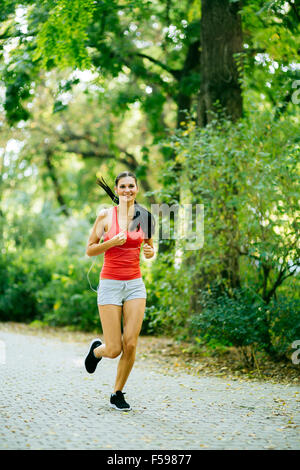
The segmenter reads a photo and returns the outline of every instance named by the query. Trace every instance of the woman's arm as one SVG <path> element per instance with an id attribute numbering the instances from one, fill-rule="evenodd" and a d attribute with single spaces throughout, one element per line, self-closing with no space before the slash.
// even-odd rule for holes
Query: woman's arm
<path id="1" fill-rule="evenodd" d="M 94 256 L 98 255 L 102 253 L 111 247 L 111 240 L 100 244 L 99 243 L 103 235 L 106 215 L 106 210 L 102 210 L 99 214 L 93 226 L 92 231 L 89 238 L 86 250 L 86 254 L 89 256 Z"/>
<path id="2" fill-rule="evenodd" d="M 122 231 L 115 236 L 111 239 L 105 242 L 99 243 L 103 235 L 104 231 L 105 223 L 107 212 L 104 208 L 99 214 L 95 222 L 90 236 L 87 244 L 86 253 L 89 257 L 96 256 L 103 253 L 114 246 L 118 246 L 122 245 L 126 242 L 126 238 L 125 231 Z"/>
<path id="3" fill-rule="evenodd" d="M 153 245 L 153 241 L 151 237 L 150 239 L 146 239 L 145 238 L 143 247 L 144 253 L 145 258 L 151 258 L 154 256 L 155 252 Z"/>

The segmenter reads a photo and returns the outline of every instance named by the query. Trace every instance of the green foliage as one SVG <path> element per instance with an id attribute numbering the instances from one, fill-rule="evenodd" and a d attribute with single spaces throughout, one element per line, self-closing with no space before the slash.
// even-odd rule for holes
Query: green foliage
<path id="1" fill-rule="evenodd" d="M 12 123 L 21 121 L 22 120 L 27 120 L 30 116 L 29 111 L 21 104 L 28 99 L 30 95 L 30 91 L 31 79 L 28 73 L 20 71 L 16 73 L 16 69 L 15 71 L 6 73 L 6 100 L 4 106 L 8 122 Z"/>
<path id="2" fill-rule="evenodd" d="M 295 65 L 295 59 L 298 55 L 300 40 L 299 6 L 295 2 L 254 0 L 243 2 L 241 11 L 244 34 L 244 43 L 246 47 L 244 54 L 244 60 L 245 73 L 243 78 L 245 106 L 252 106 L 255 101 L 260 109 L 267 106 L 279 114 L 287 110 L 294 113 L 291 97 L 293 92 L 292 83 L 299 78 L 299 70 Z"/>
<path id="3" fill-rule="evenodd" d="M 74 258 L 71 264 L 69 258 L 62 255 L 50 256 L 45 254 L 45 250 L 36 252 L 27 249 L 14 255 L 1 255 L 0 260 L 0 321 L 13 321 L 30 322 L 36 320 L 54 326 L 67 326 L 88 331 L 99 327 L 99 319 L 95 293 L 90 290 L 87 281 L 86 274 L 89 264 L 87 260 Z"/>
<path id="4" fill-rule="evenodd" d="M 300 303 L 298 299 L 289 300 L 284 298 L 273 299 L 268 306 L 252 289 L 246 287 L 239 289 L 234 289 L 229 292 L 221 293 L 217 284 L 210 286 L 208 291 L 202 291 L 200 300 L 201 311 L 189 318 L 189 326 L 192 336 L 208 342 L 212 340 L 217 341 L 221 344 L 228 346 L 244 347 L 249 346 L 257 350 L 263 350 L 278 356 L 283 356 L 290 351 L 292 342 L 300 336 Z"/>
<path id="5" fill-rule="evenodd" d="M 191 292 L 191 281 L 190 277 L 191 273 L 184 268 L 174 267 L 172 262 L 174 251 L 160 254 L 153 264 L 151 270 L 151 282 L 145 282 L 147 290 L 147 305 L 144 323 L 143 332 L 153 334 L 167 334 L 172 336 L 181 335 L 185 332 L 186 323 L 190 314 L 189 309 L 189 300 Z"/>
<path id="6" fill-rule="evenodd" d="M 272 345 L 274 349 L 279 356 L 291 351 L 291 346 L 294 341 L 300 339 L 300 299 L 280 296 L 278 300 L 272 299 L 272 302 L 268 305 L 267 314 L 269 315 L 271 326 Z"/>
<path id="7" fill-rule="evenodd" d="M 81 69 L 88 67 L 90 63 L 86 48 L 87 34 L 87 28 L 92 19 L 95 6 L 95 2 L 91 0 L 59 0 L 53 4 L 52 0 L 47 3 L 49 8 L 47 21 L 41 24 L 37 37 L 37 48 L 33 57 L 33 61 L 40 60 L 42 67 L 48 68 L 53 65 L 63 68 L 67 66 L 76 66 Z"/>
<path id="8" fill-rule="evenodd" d="M 293 340 L 299 339 L 299 286 L 295 277 L 299 264 L 299 107 L 290 100 L 299 71 L 295 63 L 299 48 L 299 25 L 296 2 L 247 0 L 241 6 L 245 48 L 238 56 L 244 99 L 244 118 L 234 124 L 219 117 L 204 129 L 198 129 L 188 118 L 170 140 L 160 141 L 173 131 L 182 97 L 189 98 L 196 105 L 201 76 L 198 48 L 201 1 L 155 2 L 136 0 L 130 2 L 78 0 L 22 1 L 25 24 L 15 14 L 18 2 L 4 0 L 0 14 L 3 24 L 0 37 L 2 84 L 5 88 L 4 112 L 7 123 L 13 127 L 9 131 L 2 125 L 0 156 L 2 197 L 0 211 L 3 247 L 0 256 L 0 319 L 42 322 L 88 330 L 100 328 L 95 293 L 89 290 L 86 276 L 91 261 L 83 258 L 87 237 L 99 204 L 107 201 L 93 184 L 98 171 L 112 179 L 116 172 L 129 165 L 146 184 L 142 190 L 168 204 L 187 202 L 204 205 L 204 246 L 200 249 L 188 252 L 185 240 L 168 240 L 160 244 L 161 251 L 149 269 L 145 269 L 148 299 L 142 332 L 205 340 L 218 345 L 251 346 L 285 354 Z M 69 72 L 77 68 L 95 73 L 89 84 Z M 8 139 L 15 139 L 22 149 L 7 151 Z M 229 280 L 235 277 L 240 286 L 231 290 Z M 70 217 L 62 212 L 67 207 Z"/>
<path id="9" fill-rule="evenodd" d="M 95 293 L 89 289 L 86 275 L 88 264 L 87 260 L 78 260 L 74 259 L 69 263 L 65 256 L 55 257 L 55 266 L 52 270 L 51 279 L 37 294 L 38 310 L 42 316 L 43 321 L 50 325 L 57 326 L 70 326 L 79 330 L 94 330 L 99 327 L 99 318 Z"/>
<path id="10" fill-rule="evenodd" d="M 206 266 L 215 266 L 214 273 L 223 271 L 224 251 L 229 250 L 239 256 L 246 269 L 256 272 L 256 289 L 265 301 L 269 302 L 276 290 L 286 278 L 294 274 L 299 264 L 299 247 L 296 241 L 299 234 L 298 200 L 299 188 L 299 167 L 298 163 L 299 149 L 298 125 L 291 119 L 276 120 L 271 114 L 265 113 L 261 114 L 255 113 L 236 123 L 220 119 L 203 129 L 195 128 L 191 123 L 187 129 L 175 135 L 172 144 L 176 156 L 173 164 L 166 167 L 166 173 L 174 173 L 175 164 L 181 163 L 184 176 L 179 181 L 182 192 L 187 193 L 190 203 L 204 204 L 205 220 L 205 239 L 201 257 Z"/>
<path id="11" fill-rule="evenodd" d="M 37 296 L 37 292 L 45 286 L 49 281 L 51 277 L 51 272 L 49 264 L 41 261 L 40 257 L 35 254 L 32 250 L 28 250 L 14 254 L 5 254 L 0 256 L 0 321 L 14 321 L 27 322 L 42 318 L 38 307 Z"/>
<path id="12" fill-rule="evenodd" d="M 150 117 L 150 132 L 161 132 L 162 127 L 156 124 L 153 114 L 158 113 L 163 116 L 163 106 L 169 97 L 177 98 L 177 87 L 179 79 L 184 78 L 180 90 L 186 94 L 197 93 L 199 86 L 199 75 L 196 67 L 185 60 L 190 47 L 199 37 L 199 24 L 200 6 L 198 0 L 191 3 L 186 0 L 177 5 L 171 5 L 137 0 L 121 4 L 116 1 L 68 0 L 49 1 L 30 1 L 30 7 L 24 3 L 24 14 L 30 34 L 25 33 L 14 16 L 16 3 L 11 6 L 5 5 L 6 14 L 10 21 L 6 34 L 0 37 L 0 43 L 11 46 L 10 41 L 15 35 L 21 39 L 17 48 L 14 43 L 10 55 L 10 60 L 1 64 L 5 85 L 14 85 L 13 91 L 7 90 L 7 118 L 13 123 L 29 117 L 26 101 L 30 99 L 28 91 L 32 90 L 31 85 L 41 83 L 44 70 L 63 70 L 67 72 L 71 69 L 90 70 L 98 74 L 99 80 L 119 79 L 120 74 L 126 73 L 129 79 L 127 86 L 122 87 L 119 99 L 120 106 L 119 113 L 126 109 L 134 100 L 142 102 L 145 115 Z M 22 83 L 11 75 L 11 69 L 17 65 L 24 68 L 29 77 L 22 78 Z M 53 112 L 65 111 L 66 105 L 58 101 L 54 107 Z M 153 100 L 144 91 L 146 86 L 155 87 Z M 117 109 L 112 100 L 112 113 Z M 185 67 L 181 74 L 183 63 Z"/>
<path id="13" fill-rule="evenodd" d="M 299 148 L 298 126 L 293 119 L 277 119 L 270 113 L 255 113 L 234 124 L 221 118 L 217 119 L 204 129 L 197 128 L 192 121 L 187 122 L 184 129 L 175 133 L 169 145 L 175 153 L 175 160 L 165 162 L 162 174 L 165 182 L 175 180 L 173 186 L 168 185 L 159 192 L 158 197 L 173 203 L 173 193 L 180 189 L 183 203 L 204 204 L 204 244 L 201 249 L 186 251 L 187 240 L 177 240 L 176 246 L 184 251 L 179 269 L 172 262 L 176 254 L 176 249 L 160 256 L 153 265 L 153 278 L 155 282 L 155 295 L 152 299 L 155 310 L 155 322 L 169 332 L 194 338 L 199 335 L 209 341 L 216 341 L 220 344 L 242 347 L 250 345 L 274 353 L 286 352 L 292 340 L 297 340 L 299 307 L 297 301 L 289 303 L 288 296 L 294 297 L 292 285 L 298 286 L 296 279 L 289 281 L 299 267 L 299 249 L 298 244 L 299 224 L 297 194 L 299 194 L 298 162 Z M 222 277 L 227 261 L 224 255 L 230 248 L 233 255 L 238 255 L 238 278 L 240 286 L 233 289 Z M 282 293 L 286 296 L 287 307 L 279 315 L 281 303 L 275 299 Z M 176 167 L 180 163 L 182 170 L 181 177 L 176 179 Z M 219 289 L 211 289 L 215 282 Z"/>
<path id="14" fill-rule="evenodd" d="M 237 347 L 255 345 L 261 349 L 270 348 L 269 337 L 268 324 L 265 305 L 262 299 L 251 290 L 247 288 L 237 289 L 233 289 L 230 296 L 227 292 L 220 295 L 218 287 L 213 285 L 208 291 L 204 291 L 200 298 L 201 312 L 191 318 L 189 323 L 193 336 L 200 336 L 208 340 L 214 339 L 221 343 L 229 346 L 233 345 Z"/>
<path id="15" fill-rule="evenodd" d="M 39 214 L 29 213 L 18 214 L 16 209 L 10 216 L 4 231 L 5 240 L 10 243 L 14 242 L 16 247 L 29 248 L 38 248 L 44 245 L 47 239 L 53 239 L 58 231 L 59 223 L 61 219 L 57 213 L 46 200 Z M 16 196 L 19 200 L 23 200 L 24 205 L 23 208 L 25 208 L 27 204 L 20 193 Z"/>

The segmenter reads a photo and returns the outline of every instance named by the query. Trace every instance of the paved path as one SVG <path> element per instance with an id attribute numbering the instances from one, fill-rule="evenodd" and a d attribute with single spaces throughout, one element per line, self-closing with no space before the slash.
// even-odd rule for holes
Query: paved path
<path id="1" fill-rule="evenodd" d="M 109 407 L 109 398 L 113 384 L 118 360 L 103 359 L 99 365 L 94 375 L 87 375 L 82 364 L 89 344 L 63 342 L 56 338 L 20 334 L 0 331 L 1 360 L 0 449 L 130 449 L 173 450 L 206 449 L 300 449 L 300 421 L 299 417 L 300 387 L 266 383 L 230 381 L 220 378 L 195 376 L 184 373 L 177 374 L 155 369 L 146 361 L 137 361 L 126 386 L 126 396 L 133 409 L 131 412 L 120 412 Z"/>

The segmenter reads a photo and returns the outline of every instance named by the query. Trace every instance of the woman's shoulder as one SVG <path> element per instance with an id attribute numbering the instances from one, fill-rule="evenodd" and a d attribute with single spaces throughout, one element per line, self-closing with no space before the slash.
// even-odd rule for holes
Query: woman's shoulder
<path id="1" fill-rule="evenodd" d="M 108 231 L 108 228 L 111 223 L 112 216 L 111 216 L 113 208 L 114 207 L 110 207 L 110 208 L 101 209 L 98 214 L 97 216 L 96 225 L 96 232 L 99 238 L 100 239 L 105 231 Z"/>
<path id="2" fill-rule="evenodd" d="M 112 206 L 113 207 L 105 208 L 101 209 L 98 214 L 98 219 L 101 220 L 105 219 L 106 217 L 112 213 L 114 207 Z"/>

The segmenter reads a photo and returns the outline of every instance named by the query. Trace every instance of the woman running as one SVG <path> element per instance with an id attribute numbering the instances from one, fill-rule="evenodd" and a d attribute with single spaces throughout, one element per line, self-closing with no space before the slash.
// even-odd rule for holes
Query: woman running
<path id="1" fill-rule="evenodd" d="M 124 398 L 123 388 L 134 364 L 138 337 L 141 330 L 146 304 L 146 291 L 140 268 L 140 250 L 142 242 L 144 242 L 143 249 L 145 258 L 150 258 L 154 256 L 154 251 L 152 237 L 154 230 L 154 219 L 150 213 L 135 201 L 136 196 L 139 191 L 136 176 L 131 172 L 126 171 L 119 174 L 115 181 L 115 195 L 103 179 L 96 181 L 118 205 L 100 212 L 95 222 L 87 244 L 86 255 L 91 256 L 96 256 L 104 253 L 104 261 L 100 275 L 100 279 L 97 291 L 97 301 L 104 339 L 104 343 L 98 338 L 93 340 L 85 360 L 86 372 L 93 373 L 102 357 L 115 358 L 122 353 L 118 365 L 114 390 L 110 398 L 110 406 L 119 410 L 126 411 L 132 409 Z M 123 315 L 123 336 L 121 329 L 121 319 Z M 99 243 L 103 235 L 103 242 Z"/>

